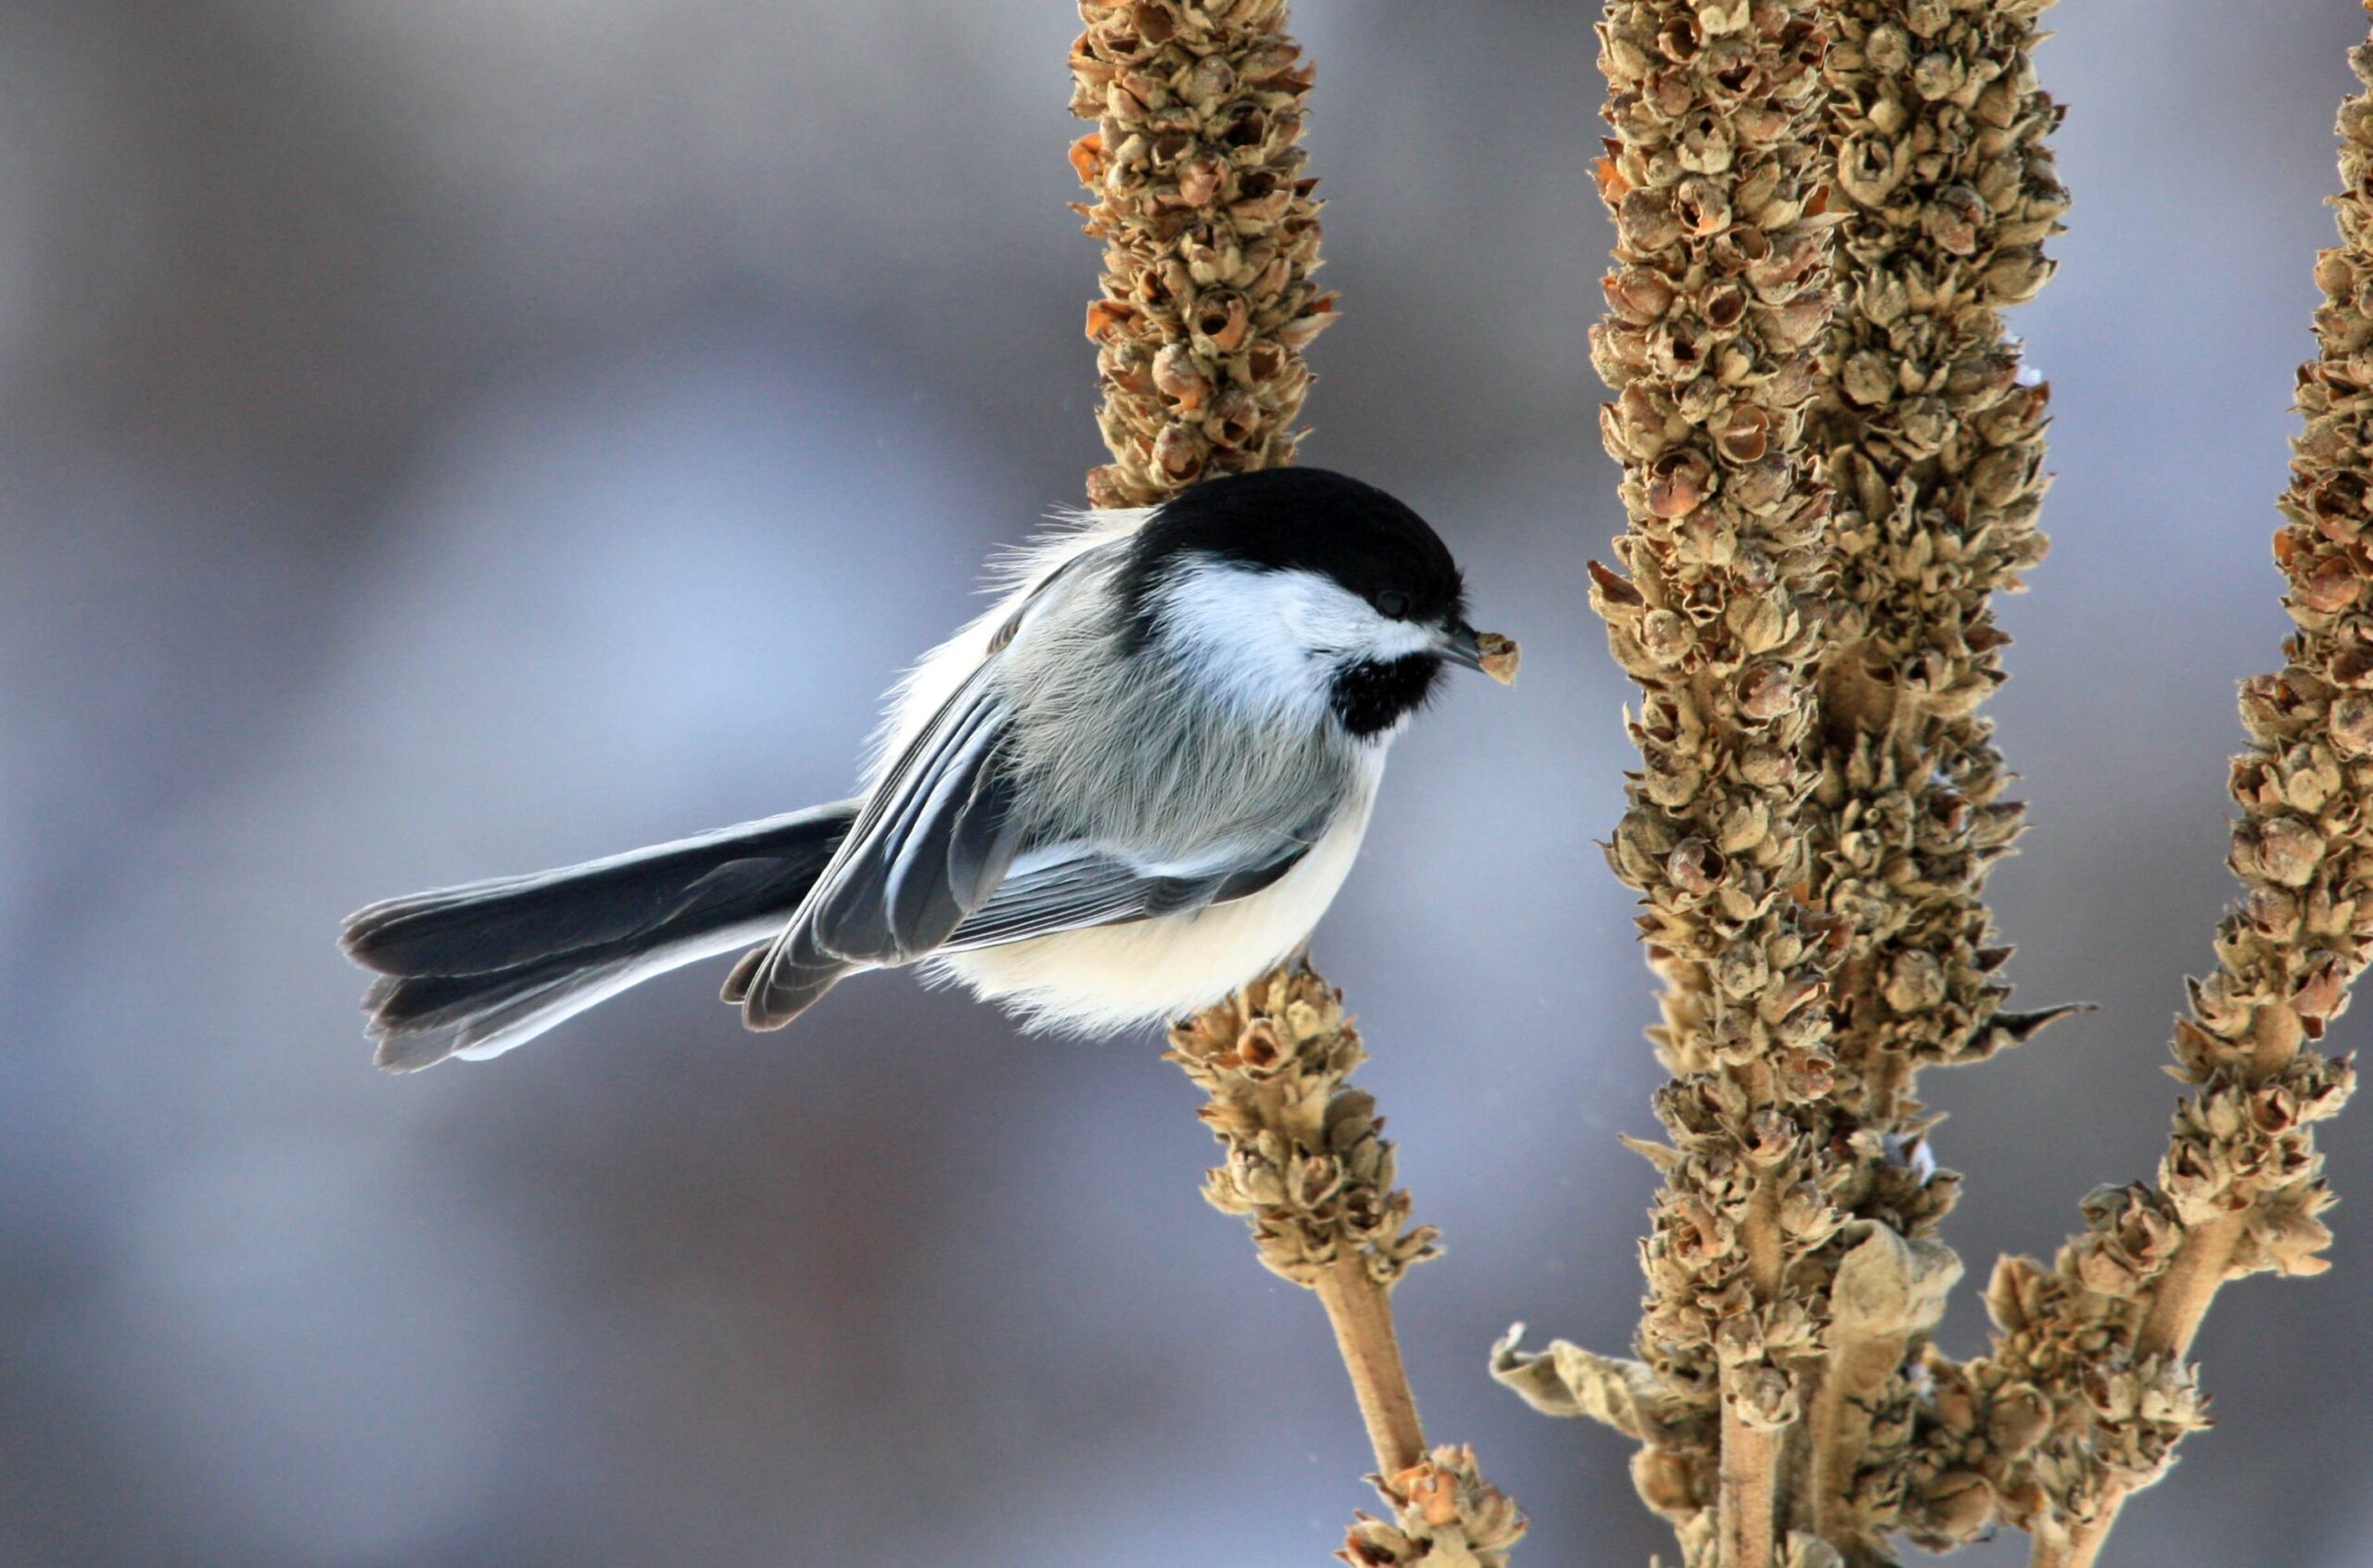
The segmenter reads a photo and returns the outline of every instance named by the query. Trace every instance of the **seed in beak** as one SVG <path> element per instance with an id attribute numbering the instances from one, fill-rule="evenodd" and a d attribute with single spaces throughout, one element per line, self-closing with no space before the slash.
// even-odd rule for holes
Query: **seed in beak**
<path id="1" fill-rule="evenodd" d="M 1484 673 L 1504 685 L 1513 686 L 1521 654 L 1516 642 L 1498 633 L 1478 633 L 1461 621 L 1449 626 L 1444 652 L 1453 663 Z"/>
<path id="2" fill-rule="evenodd" d="M 1478 667 L 1488 676 L 1504 686 L 1513 687 L 1516 681 L 1521 656 L 1519 645 L 1514 640 L 1499 633 L 1478 634 Z"/>

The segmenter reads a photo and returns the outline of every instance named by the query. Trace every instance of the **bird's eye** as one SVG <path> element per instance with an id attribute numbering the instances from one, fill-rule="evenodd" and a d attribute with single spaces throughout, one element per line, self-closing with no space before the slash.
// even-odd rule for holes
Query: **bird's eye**
<path id="1" fill-rule="evenodd" d="M 1409 610 L 1410 602 L 1408 595 L 1399 590 L 1386 590 L 1376 597 L 1374 604 L 1378 613 L 1389 618 L 1399 619 L 1404 617 Z"/>

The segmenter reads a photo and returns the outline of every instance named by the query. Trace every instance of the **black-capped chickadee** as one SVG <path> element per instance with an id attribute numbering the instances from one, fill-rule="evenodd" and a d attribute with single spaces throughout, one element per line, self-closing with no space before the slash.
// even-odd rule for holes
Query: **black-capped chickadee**
<path id="1" fill-rule="evenodd" d="M 345 951 L 381 976 L 364 999 L 379 1066 L 398 1071 L 503 1053 L 647 977 L 752 944 L 723 988 L 752 1030 L 780 1028 L 851 971 L 920 962 L 1041 1025 L 1097 1031 L 1204 1007 L 1294 951 L 1330 904 L 1362 841 L 1390 743 L 1452 664 L 1514 680 L 1516 645 L 1467 625 L 1461 574 L 1446 547 L 1415 512 L 1371 486 L 1316 469 L 1287 468 L 1210 479 L 1153 510 L 1096 512 L 1016 552 L 998 604 L 929 655 L 897 686 L 864 790 L 854 799 L 563 869 L 432 891 L 367 906 L 345 923 Z"/>

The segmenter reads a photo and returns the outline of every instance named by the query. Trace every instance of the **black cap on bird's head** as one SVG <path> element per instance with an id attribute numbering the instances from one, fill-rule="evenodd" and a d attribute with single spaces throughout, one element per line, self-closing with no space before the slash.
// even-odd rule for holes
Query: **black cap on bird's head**
<path id="1" fill-rule="evenodd" d="M 1331 662 L 1331 704 L 1347 731 L 1363 738 L 1388 734 L 1426 701 L 1446 664 L 1475 669 L 1512 685 L 1517 660 L 1516 645 L 1502 636 L 1478 633 L 1467 622 L 1463 575 L 1444 542 L 1416 512 L 1379 489 L 1339 474 L 1310 468 L 1279 468 L 1212 478 L 1192 487 L 1152 511 L 1135 537 L 1118 584 L 1133 641 L 1150 636 L 1162 589 L 1187 573 L 1214 566 L 1266 574 L 1299 574 L 1326 580 L 1374 612 L 1365 630 L 1333 620 L 1324 642 L 1307 651 Z"/>
<path id="2" fill-rule="evenodd" d="M 1136 535 L 1121 586 L 1133 623 L 1147 626 L 1151 589 L 1173 567 L 1196 558 L 1265 571 L 1304 571 L 1327 576 L 1388 619 L 1440 628 L 1441 658 L 1512 685 L 1518 657 L 1516 643 L 1496 634 L 1478 633 L 1468 625 L 1463 575 L 1445 544 L 1422 516 L 1383 490 L 1340 474 L 1315 468 L 1286 467 L 1218 476 L 1197 484 L 1155 509 Z"/>
<path id="3" fill-rule="evenodd" d="M 1261 570 L 1302 570 L 1328 576 L 1391 619 L 1428 624 L 1463 624 L 1466 607 L 1462 573 L 1434 529 L 1410 508 L 1374 486 L 1323 469 L 1285 467 L 1215 477 L 1197 484 L 1157 508 L 1136 537 L 1132 575 L 1139 584 L 1156 578 L 1181 556 L 1195 555 Z"/>

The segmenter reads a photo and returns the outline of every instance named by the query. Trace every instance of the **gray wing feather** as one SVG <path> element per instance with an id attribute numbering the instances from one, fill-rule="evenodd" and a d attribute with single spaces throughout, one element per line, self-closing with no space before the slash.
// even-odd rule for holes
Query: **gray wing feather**
<path id="1" fill-rule="evenodd" d="M 1021 877 L 1009 878 L 985 904 L 958 927 L 945 945 L 949 950 L 963 951 L 1144 917 L 1144 875 L 1118 861 L 1092 855 Z"/>
<path id="2" fill-rule="evenodd" d="M 1010 712 L 990 677 L 992 660 L 968 678 L 885 773 L 799 911 L 780 935 L 737 968 L 726 990 L 752 1029 L 779 1028 L 818 997 L 849 967 L 902 964 L 935 949 L 1003 879 L 1018 845 L 1009 787 L 999 763 Z"/>
<path id="3" fill-rule="evenodd" d="M 1012 855 L 1010 788 L 1000 783 L 999 754 L 1009 714 L 977 674 L 904 756 L 894 777 L 876 795 L 834 864 L 820 879 L 805 917 L 821 952 L 852 962 L 898 964 L 936 947 L 1001 879 Z"/>
<path id="4" fill-rule="evenodd" d="M 983 905 L 957 927 L 944 945 L 950 951 L 963 951 L 1196 909 L 1235 901 L 1266 889 L 1301 862 L 1311 844 L 1296 840 L 1226 867 L 1184 875 L 1146 869 L 1093 851 L 1005 881 Z"/>
<path id="5" fill-rule="evenodd" d="M 794 925 L 805 926 L 804 949 L 811 962 L 827 957 L 856 964 L 902 964 L 937 948 L 1002 882 L 1021 842 L 1013 778 L 1002 763 L 1012 713 L 996 689 L 995 671 L 1022 628 L 1096 552 L 1075 557 L 1049 575 L 993 634 L 983 662 L 885 773 Z M 764 967 L 754 980 L 763 993 Z M 777 949 L 792 946 L 788 931 Z"/>

